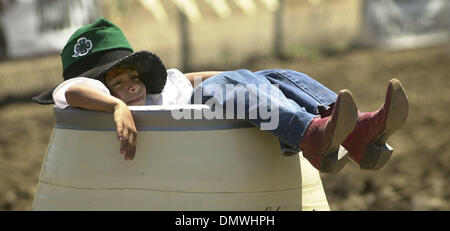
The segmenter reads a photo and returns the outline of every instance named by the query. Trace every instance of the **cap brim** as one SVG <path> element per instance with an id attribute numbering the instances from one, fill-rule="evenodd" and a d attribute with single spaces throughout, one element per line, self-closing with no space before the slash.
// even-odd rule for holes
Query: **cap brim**
<path id="1" fill-rule="evenodd" d="M 161 60 L 157 55 L 147 51 L 139 51 L 117 60 L 98 66 L 80 74 L 77 76 L 97 79 L 104 82 L 104 74 L 115 68 L 127 68 L 135 70 L 139 73 L 139 77 L 146 87 L 147 93 L 154 94 L 161 93 L 165 85 L 167 78 L 167 71 Z M 52 96 L 53 88 L 52 88 L 33 98 L 34 101 L 43 104 L 50 104 L 54 103 Z"/>
<path id="2" fill-rule="evenodd" d="M 56 86 L 52 88 L 43 92 L 40 94 L 32 98 L 32 100 L 40 104 L 45 104 L 43 105 L 52 104 L 54 103 L 52 95 L 53 91 L 56 87 Z"/>

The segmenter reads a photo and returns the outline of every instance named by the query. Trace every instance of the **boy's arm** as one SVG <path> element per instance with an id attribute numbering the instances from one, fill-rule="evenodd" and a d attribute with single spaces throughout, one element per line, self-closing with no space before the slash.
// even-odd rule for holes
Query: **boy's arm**
<path id="1" fill-rule="evenodd" d="M 197 86 L 195 85 L 194 87 L 194 78 L 197 77 L 201 77 L 202 82 L 203 81 L 211 77 L 219 74 L 223 72 L 221 71 L 204 71 L 202 72 L 198 72 L 186 73 L 184 74 L 186 77 L 191 83 L 194 88 Z"/>
<path id="2" fill-rule="evenodd" d="M 73 85 L 66 90 L 65 95 L 68 104 L 73 107 L 77 107 L 91 110 L 95 110 L 109 112 L 114 112 L 114 120 L 117 131 L 117 136 L 121 144 L 120 149 L 120 153 L 123 154 L 125 159 L 134 159 L 136 148 L 137 129 L 136 129 L 132 115 L 126 104 L 121 100 L 113 96 L 106 94 L 91 87 L 82 85 Z"/>

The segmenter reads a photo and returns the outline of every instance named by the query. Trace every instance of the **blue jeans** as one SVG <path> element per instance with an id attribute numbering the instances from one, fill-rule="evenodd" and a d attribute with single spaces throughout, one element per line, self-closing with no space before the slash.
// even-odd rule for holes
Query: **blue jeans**
<path id="1" fill-rule="evenodd" d="M 254 125 L 261 128 L 262 123 L 266 123 L 271 119 L 265 118 L 254 112 L 269 111 L 273 110 L 273 106 L 277 106 L 278 110 L 278 126 L 268 131 L 276 136 L 280 143 L 281 153 L 284 155 L 291 155 L 300 152 L 300 143 L 307 128 L 312 119 L 319 114 L 319 108 L 325 110 L 335 103 L 337 96 L 335 93 L 318 82 L 305 74 L 291 70 L 283 69 L 271 69 L 255 72 L 244 70 L 228 71 L 212 77 L 204 81 L 194 89 L 194 92 L 191 98 L 191 103 L 198 103 L 199 99 L 194 99 L 196 95 L 201 97 L 201 103 L 206 104 L 214 102 L 210 109 L 214 110 L 220 106 L 226 114 L 227 104 L 233 103 L 234 109 L 237 109 L 239 104 L 245 106 L 245 118 Z M 255 96 L 259 102 L 265 100 L 268 104 L 253 103 L 251 96 Z M 226 88 L 226 84 L 236 86 L 240 86 L 233 89 Z M 245 98 L 237 97 L 240 94 L 245 94 Z M 256 86 L 256 88 L 244 87 L 251 85 Z M 237 110 L 233 110 L 234 115 L 237 115 Z M 218 90 L 223 92 L 217 95 Z M 256 116 L 251 117 L 251 113 Z M 263 86 L 266 88 L 259 88 Z"/>

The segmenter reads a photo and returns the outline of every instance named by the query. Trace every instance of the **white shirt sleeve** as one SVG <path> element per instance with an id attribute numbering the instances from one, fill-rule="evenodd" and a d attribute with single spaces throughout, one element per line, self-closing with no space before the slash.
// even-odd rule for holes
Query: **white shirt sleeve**
<path id="1" fill-rule="evenodd" d="M 172 83 L 176 87 L 177 91 L 176 98 L 176 104 L 188 104 L 190 103 L 190 99 L 193 92 L 193 87 L 191 83 L 183 73 L 177 69 L 172 68 L 167 71 L 168 75 L 168 79 L 167 81 Z"/>
<path id="2" fill-rule="evenodd" d="M 190 104 L 190 100 L 193 90 L 193 86 L 183 73 L 176 69 L 172 68 L 167 70 L 167 80 L 165 86 L 160 94 L 150 94 L 147 99 L 147 105 L 163 105 L 184 104 Z"/>
<path id="3" fill-rule="evenodd" d="M 82 85 L 91 87 L 100 91 L 110 96 L 110 92 L 104 84 L 100 81 L 95 79 L 84 77 L 76 77 L 67 80 L 58 85 L 54 90 L 52 96 L 53 94 L 53 99 L 57 108 L 63 109 L 69 106 L 66 99 L 65 94 L 66 90 L 70 87 L 74 85 Z"/>

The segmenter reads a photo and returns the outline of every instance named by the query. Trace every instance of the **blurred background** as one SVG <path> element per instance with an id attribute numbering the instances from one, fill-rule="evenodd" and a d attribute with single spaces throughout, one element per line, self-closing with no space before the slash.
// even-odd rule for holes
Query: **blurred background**
<path id="1" fill-rule="evenodd" d="M 286 68 L 306 73 L 336 92 L 345 88 L 352 91 L 360 111 L 374 111 L 383 104 L 387 84 L 390 78 L 398 78 L 406 89 L 410 102 L 410 113 L 407 123 L 388 140 L 395 150 L 390 162 L 379 171 L 362 171 L 351 161 L 336 175 L 321 174 L 331 210 L 450 210 L 449 170 L 450 166 L 449 124 L 450 86 L 450 1 L 446 0 L 64 0 L 0 0 L 0 210 L 30 210 L 34 196 L 42 164 L 53 127 L 52 105 L 41 105 L 31 102 L 31 97 L 61 82 L 62 72 L 59 53 L 70 36 L 76 29 L 103 16 L 121 27 L 136 51 L 149 50 L 159 55 L 168 68 L 177 68 L 183 71 L 226 70 L 245 68 L 253 71 L 270 68 Z"/>

